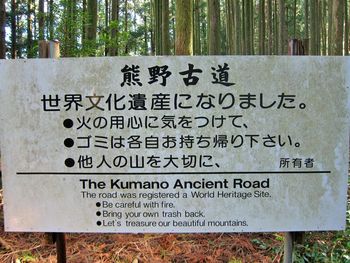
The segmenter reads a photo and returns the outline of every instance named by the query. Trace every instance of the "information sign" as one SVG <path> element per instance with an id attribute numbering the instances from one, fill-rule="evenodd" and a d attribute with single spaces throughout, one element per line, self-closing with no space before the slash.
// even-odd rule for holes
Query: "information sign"
<path id="1" fill-rule="evenodd" d="M 195 57 L 136 57 L 27 60 L 0 61 L 1 97 L 1 156 L 4 192 L 5 227 L 6 231 L 111 232 L 135 233 L 144 232 L 224 232 L 338 230 L 345 228 L 346 197 L 348 170 L 350 59 L 337 57 L 266 57 L 201 56 Z"/>

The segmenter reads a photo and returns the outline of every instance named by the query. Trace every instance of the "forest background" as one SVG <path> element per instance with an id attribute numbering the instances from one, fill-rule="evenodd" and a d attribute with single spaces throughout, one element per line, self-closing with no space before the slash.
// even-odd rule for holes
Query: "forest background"
<path id="1" fill-rule="evenodd" d="M 288 40 L 293 39 L 305 40 L 305 54 L 316 55 L 349 55 L 350 42 L 349 37 L 349 0 L 247 0 L 243 1 L 233 0 L 125 0 L 0 0 L 0 58 L 38 58 L 38 41 L 46 39 L 51 40 L 58 39 L 60 43 L 62 57 L 101 56 L 154 55 L 286 55 L 288 50 Z"/>
<path id="2" fill-rule="evenodd" d="M 348 0 L 168 0 L 0 0 L 0 59 L 38 58 L 39 54 L 39 40 L 56 40 L 60 42 L 61 57 L 160 55 L 286 55 L 288 51 L 288 44 L 291 39 L 298 39 L 303 44 L 303 52 L 307 55 L 349 55 L 350 44 L 349 35 L 350 13 Z M 283 234 L 279 233 L 260 234 L 246 234 L 136 235 L 115 235 L 71 234 L 67 236 L 68 262 L 228 262 L 232 263 L 247 262 L 282 262 Z M 307 233 L 303 244 L 297 245 L 294 255 L 295 262 L 350 262 L 350 213 L 348 207 L 347 216 L 347 230 L 340 232 L 321 232 Z M 2 190 L 0 190 L 0 262 L 55 262 L 54 246 L 45 241 L 43 234 L 5 233 L 3 229 L 2 198 Z"/>

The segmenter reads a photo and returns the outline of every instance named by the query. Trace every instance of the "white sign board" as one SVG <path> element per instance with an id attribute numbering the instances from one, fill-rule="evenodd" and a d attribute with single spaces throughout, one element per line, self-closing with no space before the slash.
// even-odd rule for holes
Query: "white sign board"
<path id="1" fill-rule="evenodd" d="M 350 58 L 332 57 L 259 57 L 207 56 L 203 57 L 146 57 L 61 59 L 0 61 L 1 97 L 1 154 L 5 207 L 5 230 L 10 231 L 110 232 L 225 232 L 335 230 L 343 229 L 345 225 L 346 197 L 348 170 L 349 102 Z"/>

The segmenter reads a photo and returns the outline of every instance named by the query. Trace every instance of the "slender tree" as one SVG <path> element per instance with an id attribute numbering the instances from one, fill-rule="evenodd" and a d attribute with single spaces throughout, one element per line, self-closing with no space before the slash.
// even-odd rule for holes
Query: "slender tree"
<path id="1" fill-rule="evenodd" d="M 45 37 L 44 38 L 45 26 L 45 19 L 44 4 L 44 0 L 39 0 L 39 11 L 38 15 L 39 25 L 39 40 L 43 40 Z"/>
<path id="2" fill-rule="evenodd" d="M 168 55 L 170 54 L 169 31 L 169 0 L 154 0 L 154 4 L 153 9 L 154 7 L 155 21 L 154 25 L 155 39 L 155 49 L 156 55 Z"/>
<path id="3" fill-rule="evenodd" d="M 82 26 L 81 30 L 82 34 L 82 42 L 83 50 L 86 47 L 87 37 L 88 24 L 87 21 L 87 0 L 83 0 L 82 3 Z"/>
<path id="4" fill-rule="evenodd" d="M 332 12 L 333 6 L 333 0 L 328 0 L 328 34 L 328 44 L 327 42 L 328 50 L 328 55 L 332 55 L 332 51 L 333 35 L 332 31 L 333 25 L 333 16 Z"/>
<path id="5" fill-rule="evenodd" d="M 294 0 L 293 5 L 293 37 L 294 39 L 297 38 L 296 30 L 297 24 L 297 0 Z"/>
<path id="6" fill-rule="evenodd" d="M 15 17 L 16 23 L 16 46 L 17 44 L 16 53 L 16 58 L 23 58 L 26 56 L 22 56 L 26 53 L 24 42 L 25 41 L 23 35 L 23 34 L 25 30 L 25 26 L 23 22 L 26 20 L 22 20 L 23 11 L 25 7 L 25 3 L 24 5 L 22 1 L 16 1 L 16 13 Z"/>
<path id="7" fill-rule="evenodd" d="M 193 44 L 194 48 L 193 49 L 194 51 L 194 55 L 200 55 L 201 53 L 201 45 L 200 28 L 201 30 L 200 23 L 200 0 L 194 0 L 194 4 L 193 17 L 194 17 L 193 22 Z"/>
<path id="8" fill-rule="evenodd" d="M 109 0 L 105 0 L 105 31 L 106 34 L 108 38 L 111 36 L 107 34 L 109 31 L 110 15 L 110 11 L 109 2 L 110 4 Z M 107 56 L 109 51 L 109 38 L 105 44 L 105 56 Z"/>
<path id="9" fill-rule="evenodd" d="M 90 56 L 94 56 L 96 53 L 96 45 L 97 25 L 97 0 L 88 0 L 87 3 L 87 14 L 86 37 L 88 41 L 89 45 L 88 46 L 88 52 Z"/>
<path id="10" fill-rule="evenodd" d="M 240 1 L 238 0 L 233 0 L 234 18 L 234 23 L 235 31 L 234 29 L 235 35 L 234 34 L 235 42 L 235 54 L 239 55 L 242 54 L 242 29 L 241 20 L 242 22 L 241 15 L 241 8 Z"/>
<path id="11" fill-rule="evenodd" d="M 38 26 L 37 28 L 38 23 L 38 19 L 36 9 L 37 11 L 37 4 L 36 0 L 32 0 L 32 6 L 33 22 L 33 41 L 37 39 L 38 33 Z"/>
<path id="12" fill-rule="evenodd" d="M 77 48 L 77 23 L 78 25 L 77 16 L 77 0 L 70 0 L 69 2 L 68 0 L 69 14 L 69 20 L 68 22 L 67 20 L 69 29 L 68 31 L 69 37 L 70 53 L 71 51 L 70 56 L 75 56 Z"/>
<path id="13" fill-rule="evenodd" d="M 208 0 L 208 37 L 209 51 L 209 55 L 216 55 L 220 54 L 220 2 L 216 0 Z"/>
<path id="14" fill-rule="evenodd" d="M 149 26 L 150 34 L 150 42 L 151 50 L 150 54 L 153 55 L 155 55 L 155 21 L 154 16 L 155 18 L 154 1 L 156 0 L 150 0 L 150 28 Z"/>
<path id="15" fill-rule="evenodd" d="M 48 22 L 49 26 L 48 28 L 49 32 L 49 36 L 50 40 L 53 40 L 54 38 L 54 5 L 53 0 L 49 0 L 48 5 L 49 13 L 48 18 L 49 24 Z"/>
<path id="16" fill-rule="evenodd" d="M 265 0 L 260 0 L 259 3 L 259 53 L 260 55 L 264 55 L 265 53 Z"/>
<path id="17" fill-rule="evenodd" d="M 1 0 L 0 3 L 0 59 L 5 59 L 6 57 L 6 34 L 5 30 L 6 22 L 6 11 L 5 4 L 6 0 Z"/>
<path id="18" fill-rule="evenodd" d="M 242 12 L 242 16 L 241 23 L 242 23 L 241 28 L 242 29 L 241 34 L 241 38 L 242 54 L 245 55 L 247 54 L 247 46 L 246 41 L 247 43 L 246 36 L 246 1 L 242 2 L 242 9 L 241 7 Z"/>
<path id="19" fill-rule="evenodd" d="M 193 6 L 192 1 L 186 0 L 175 0 L 176 10 L 176 14 L 175 49 L 175 55 L 193 55 L 193 46 L 192 42 L 193 38 L 192 36 L 193 32 Z"/>
<path id="20" fill-rule="evenodd" d="M 162 0 L 154 0 L 153 3 L 154 20 L 155 44 L 155 54 L 158 55 L 162 55 Z"/>
<path id="21" fill-rule="evenodd" d="M 316 29 L 317 23 L 317 5 L 316 1 L 318 0 L 310 0 L 311 5 L 310 8 L 311 13 L 310 11 L 311 16 L 310 19 L 311 21 L 310 26 L 311 24 L 310 31 L 311 36 L 310 39 L 310 54 L 313 55 L 317 55 L 317 31 L 316 33 L 317 27 Z"/>
<path id="22" fill-rule="evenodd" d="M 252 0 L 247 0 L 245 1 L 244 2 L 244 11 L 243 15 L 244 23 L 244 34 L 245 54 L 248 55 L 253 55 L 253 47 L 252 28 L 252 24 L 253 20 L 251 10 Z"/>
<path id="23" fill-rule="evenodd" d="M 201 18 L 200 17 L 201 23 L 200 27 L 201 29 L 200 35 L 201 41 L 201 54 L 208 54 L 208 32 L 207 27 L 208 29 L 207 18 L 207 6 L 204 1 L 201 1 L 201 10 L 200 14 Z"/>
<path id="24" fill-rule="evenodd" d="M 344 11 L 344 0 L 333 0 L 332 15 L 333 19 L 333 25 L 332 30 L 333 34 L 332 41 L 333 39 L 332 50 L 332 55 L 342 55 L 343 53 L 343 41 Z"/>
<path id="25" fill-rule="evenodd" d="M 272 45 L 273 39 L 273 31 L 272 14 L 272 0 L 267 0 L 267 19 L 268 37 L 268 55 L 272 55 L 273 53 L 273 43 Z"/>
<path id="26" fill-rule="evenodd" d="M 109 54 L 111 56 L 117 56 L 118 54 L 118 35 L 119 15 L 119 0 L 111 0 L 112 2 L 111 23 L 110 21 L 111 35 L 111 41 L 110 45 Z"/>
<path id="27" fill-rule="evenodd" d="M 226 34 L 227 50 L 227 54 L 235 54 L 235 39 L 236 35 L 235 30 L 234 24 L 235 26 L 234 17 L 234 13 L 235 15 L 234 8 L 233 4 L 234 5 L 233 0 L 227 0 L 225 1 L 226 9 L 226 20 L 227 20 L 225 24 L 226 24 Z"/>
<path id="28" fill-rule="evenodd" d="M 321 17 L 321 7 L 322 5 L 320 0 L 316 0 L 316 54 L 319 55 L 321 54 L 321 24 L 322 26 Z"/>
<path id="29" fill-rule="evenodd" d="M 274 12 L 273 16 L 274 40 L 274 53 L 275 55 L 279 54 L 279 44 L 280 46 L 279 40 L 278 21 L 277 17 L 278 13 L 277 2 L 279 0 L 274 0 Z"/>
<path id="30" fill-rule="evenodd" d="M 306 0 L 304 2 L 304 7 L 305 11 L 304 18 L 305 30 L 305 34 L 304 38 L 307 39 L 309 39 L 309 2 L 310 1 Z"/>
<path id="31" fill-rule="evenodd" d="M 144 47 L 142 55 L 143 53 L 143 55 L 147 55 L 148 53 L 148 29 L 147 31 L 148 26 L 147 22 L 147 18 L 146 13 L 143 17 L 144 23 L 144 29 L 145 27 L 144 34 Z"/>
<path id="32" fill-rule="evenodd" d="M 32 17 L 33 9 L 33 0 L 28 0 L 27 3 L 27 48 L 27 56 L 28 58 L 32 58 L 34 56 L 33 51 L 33 21 Z"/>
<path id="33" fill-rule="evenodd" d="M 14 59 L 16 58 L 17 48 L 16 25 L 16 15 L 17 11 L 16 4 L 16 0 L 11 0 L 11 58 Z"/>
<path id="34" fill-rule="evenodd" d="M 327 30 L 326 26 L 327 16 L 327 2 L 325 1 L 321 1 L 322 5 L 321 25 L 322 35 L 322 54 L 324 57 L 327 53 Z"/>
<path id="35" fill-rule="evenodd" d="M 250 0 L 252 1 L 249 1 L 249 10 L 250 28 L 250 36 L 251 46 L 250 44 L 251 49 L 250 54 L 253 55 L 255 54 L 255 49 L 254 51 L 255 43 L 255 39 L 254 34 L 255 30 L 254 23 L 255 23 L 254 10 L 257 8 L 253 5 L 256 3 L 254 0 Z"/>
<path id="36" fill-rule="evenodd" d="M 344 29 L 344 55 L 349 55 L 349 22 L 350 24 L 349 17 L 349 8 L 348 1 L 346 0 L 344 0 L 344 24 L 345 28 Z"/>
<path id="37" fill-rule="evenodd" d="M 129 31 L 129 27 L 128 23 L 129 19 L 128 10 L 128 0 L 125 0 L 124 3 L 124 32 L 127 34 Z M 124 55 L 128 55 L 129 53 L 129 39 L 127 39 L 125 43 L 124 51 Z"/>
<path id="38" fill-rule="evenodd" d="M 283 0 L 279 0 L 279 50 L 278 54 L 281 55 L 285 55 L 286 53 L 287 40 L 286 33 L 286 26 L 285 13 L 286 15 L 285 1 Z"/>
<path id="39" fill-rule="evenodd" d="M 162 51 L 162 55 L 170 55 L 170 51 L 169 34 L 169 0 L 163 0 L 161 8 L 162 21 L 161 28 L 161 33 Z"/>

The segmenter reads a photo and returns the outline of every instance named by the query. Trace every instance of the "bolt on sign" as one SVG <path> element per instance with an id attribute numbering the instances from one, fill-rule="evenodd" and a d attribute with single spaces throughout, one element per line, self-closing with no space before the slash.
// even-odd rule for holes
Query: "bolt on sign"
<path id="1" fill-rule="evenodd" d="M 112 232 L 134 233 L 145 232 L 225 232 L 339 230 L 345 228 L 346 199 L 348 163 L 350 59 L 340 57 L 256 57 L 207 56 L 203 57 L 150 57 L 61 59 L 0 61 L 1 97 L 1 148 L 4 195 L 5 227 L 6 231 Z"/>

